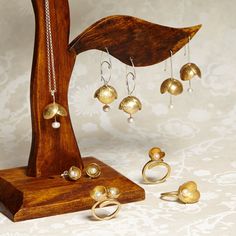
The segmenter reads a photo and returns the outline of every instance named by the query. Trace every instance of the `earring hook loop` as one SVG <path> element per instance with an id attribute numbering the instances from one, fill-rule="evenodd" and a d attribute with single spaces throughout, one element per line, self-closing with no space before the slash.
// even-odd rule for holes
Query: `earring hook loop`
<path id="1" fill-rule="evenodd" d="M 106 52 L 108 55 L 108 60 L 103 60 L 103 56 L 104 52 L 102 50 L 101 57 L 100 69 L 101 75 L 101 81 L 105 82 L 104 83 L 104 85 L 106 85 L 110 82 L 112 74 L 111 72 L 112 70 L 112 66 L 111 57 L 109 51 L 107 47 L 105 47 Z M 107 80 L 105 77 L 106 77 L 104 71 L 105 67 L 107 67 L 109 71 L 109 75 Z"/>
<path id="2" fill-rule="evenodd" d="M 135 84 L 136 76 L 136 72 L 133 60 L 130 56 L 130 61 L 132 66 L 133 72 L 129 71 L 128 73 L 127 68 L 127 64 L 126 67 L 126 85 L 129 97 L 131 94 L 132 96 L 132 94 L 134 91 L 136 87 L 136 82 Z M 129 80 L 132 80 L 133 84 L 133 86 L 131 89 Z"/>

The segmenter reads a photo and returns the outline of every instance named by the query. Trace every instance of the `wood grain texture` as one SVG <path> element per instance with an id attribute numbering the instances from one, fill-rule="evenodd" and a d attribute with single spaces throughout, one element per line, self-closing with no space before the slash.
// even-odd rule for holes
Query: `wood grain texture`
<path id="1" fill-rule="evenodd" d="M 192 38 L 196 33 L 200 29 L 201 25 L 185 28 L 173 28 L 151 23 L 134 17 L 128 16 L 117 15 L 111 16 L 102 19 L 92 25 L 83 32 L 75 39 L 70 43 L 70 50 L 78 54 L 91 49 L 96 49 L 104 51 L 107 46 L 109 53 L 121 61 L 126 64 L 131 65 L 130 57 L 133 59 L 135 66 L 149 66 L 160 62 L 170 57 L 170 49 L 174 54 L 186 44 L 188 43 L 188 38 Z"/>
<path id="2" fill-rule="evenodd" d="M 35 45 L 31 81 L 31 101 L 32 123 L 32 142 L 27 174 L 30 176 L 48 176 L 61 173 L 64 169 L 69 169 L 70 166 L 75 165 L 82 168 L 83 166 L 79 150 L 72 126 L 69 112 L 67 117 L 60 117 L 61 129 L 54 129 L 51 127 L 52 121 L 43 119 L 43 111 L 46 105 L 53 101 L 49 92 L 46 50 L 45 14 L 44 9 L 44 0 L 32 0 L 35 14 L 36 26 Z M 51 16 L 52 32 L 54 48 L 55 65 L 57 85 L 56 101 L 63 106 L 69 111 L 68 103 L 68 91 L 69 83 L 76 57 L 74 53 L 68 51 L 70 19 L 68 1 L 49 0 L 50 6 Z"/>
<path id="3" fill-rule="evenodd" d="M 19 221 L 36 218 L 66 213 L 79 211 L 91 208 L 95 201 L 90 197 L 89 193 L 95 186 L 100 185 L 114 187 L 118 187 L 121 192 L 119 199 L 121 203 L 133 202 L 143 200 L 145 197 L 145 193 L 143 189 L 110 167 L 94 158 L 83 158 L 85 167 L 90 163 L 94 162 L 100 165 L 102 173 L 98 179 L 89 179 L 84 172 L 82 178 L 74 182 L 66 180 L 58 175 L 45 178 L 42 177 L 38 178 L 26 176 L 26 167 L 24 167 L 0 171 L 0 200 L 3 204 L 1 211 L 14 221 Z"/>

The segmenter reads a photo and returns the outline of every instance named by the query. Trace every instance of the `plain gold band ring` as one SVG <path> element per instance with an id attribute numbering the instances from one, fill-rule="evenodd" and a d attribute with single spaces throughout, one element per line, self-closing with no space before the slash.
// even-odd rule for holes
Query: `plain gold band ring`
<path id="1" fill-rule="evenodd" d="M 100 201 L 95 203 L 92 208 L 91 211 L 92 209 L 92 215 L 98 220 L 109 220 L 115 217 L 116 217 L 119 212 L 121 208 L 121 204 L 117 200 L 109 199 L 105 199 L 107 200 Z M 97 206 L 99 208 L 107 207 L 108 206 L 113 206 L 111 205 L 115 205 L 117 206 L 116 210 L 112 213 L 106 216 L 99 216 L 97 213 L 96 215 L 96 210 Z"/>
<path id="2" fill-rule="evenodd" d="M 171 168 L 168 164 L 162 161 L 156 160 L 152 160 L 148 162 L 144 165 L 142 172 L 142 175 L 145 182 L 145 183 L 152 184 L 156 184 L 164 182 L 164 181 L 170 176 Z M 158 166 L 162 166 L 166 167 L 167 171 L 165 175 L 161 178 L 157 179 L 154 180 L 148 177 L 146 173 L 148 169 L 149 170 L 153 168 Z"/>

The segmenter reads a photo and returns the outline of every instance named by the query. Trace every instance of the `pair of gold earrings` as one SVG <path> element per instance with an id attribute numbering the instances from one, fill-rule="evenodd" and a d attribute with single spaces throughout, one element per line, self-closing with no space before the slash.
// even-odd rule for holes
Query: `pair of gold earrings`
<path id="1" fill-rule="evenodd" d="M 69 170 L 64 171 L 61 175 L 63 178 L 68 179 L 72 181 L 76 181 L 80 179 L 82 175 L 82 173 L 81 169 L 75 166 L 71 166 Z M 101 174 L 101 169 L 99 165 L 95 163 L 91 163 L 85 168 L 85 172 L 88 177 L 93 178 L 98 178 Z"/>
<path id="2" fill-rule="evenodd" d="M 181 82 L 173 77 L 173 53 L 171 49 L 170 51 L 170 67 L 171 74 L 170 78 L 167 79 L 163 81 L 160 88 L 160 92 L 163 94 L 167 92 L 170 94 L 170 100 L 169 107 L 170 109 L 174 108 L 172 98 L 173 94 L 175 96 L 180 95 L 183 91 L 183 86 Z M 192 63 L 190 59 L 190 36 L 188 39 L 188 47 L 187 45 L 188 51 L 188 62 L 180 68 L 180 79 L 183 81 L 189 81 L 189 85 L 188 92 L 192 92 L 193 91 L 191 83 L 191 80 L 195 77 L 201 78 L 201 72 L 199 68 L 196 64 Z M 185 54 L 186 56 L 186 51 Z"/>
<path id="3" fill-rule="evenodd" d="M 147 162 L 144 166 L 142 171 L 142 175 L 144 180 L 144 183 L 149 184 L 154 184 L 163 183 L 170 176 L 171 168 L 168 164 L 164 162 L 163 158 L 165 157 L 165 152 L 164 152 L 158 147 L 153 147 L 149 152 L 149 156 L 151 160 Z M 193 181 L 188 181 L 179 187 L 178 191 L 167 192 L 165 193 L 161 193 L 161 199 L 169 201 L 176 200 L 177 200 L 183 203 L 189 204 L 198 202 L 200 198 L 200 193 L 198 189 L 197 188 L 197 184 Z M 161 167 L 159 166 L 163 166 L 167 169 L 166 173 L 162 178 L 158 178 L 154 179 L 149 177 L 147 172 L 151 169 L 157 167 Z"/>
<path id="4" fill-rule="evenodd" d="M 101 60 L 100 68 L 101 76 L 101 80 L 103 81 L 104 85 L 97 89 L 94 95 L 94 98 L 97 98 L 103 105 L 104 103 L 103 110 L 103 111 L 108 112 L 110 109 L 110 104 L 115 101 L 118 97 L 118 95 L 116 89 L 110 85 L 109 84 L 111 77 L 112 66 L 110 54 L 107 48 L 106 49 L 107 55 L 109 56 L 109 60 L 102 60 L 102 57 Z M 142 109 L 142 104 L 140 100 L 135 96 L 132 95 L 135 90 L 135 88 L 136 72 L 132 57 L 130 60 L 132 67 L 133 71 L 132 72 L 127 70 L 127 65 L 126 68 L 126 84 L 128 95 L 128 96 L 124 98 L 121 102 L 119 106 L 119 109 L 124 111 L 125 113 L 129 114 L 128 122 L 130 123 L 134 121 L 133 116 L 133 114 L 137 113 L 138 111 Z M 104 72 L 104 68 L 105 64 L 109 70 L 109 72 L 107 76 L 106 76 Z M 132 89 L 130 83 L 130 82 L 132 79 L 133 85 Z"/>

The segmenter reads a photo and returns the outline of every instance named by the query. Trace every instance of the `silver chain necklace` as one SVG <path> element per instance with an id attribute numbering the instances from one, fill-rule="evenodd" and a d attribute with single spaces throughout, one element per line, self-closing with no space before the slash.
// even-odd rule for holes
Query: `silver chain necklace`
<path id="1" fill-rule="evenodd" d="M 50 11 L 49 0 L 45 0 L 45 14 L 46 34 L 46 39 L 47 57 L 48 77 L 48 83 L 49 91 L 53 99 L 53 102 L 47 105 L 44 109 L 43 115 L 44 119 L 48 120 L 54 118 L 54 123 L 53 121 L 52 126 L 55 130 L 56 129 L 60 128 L 61 124 L 57 121 L 57 117 L 60 116 L 67 116 L 67 112 L 66 109 L 55 101 L 55 94 L 57 91 L 56 76 L 55 69 L 54 52 L 53 47 L 52 32 L 50 15 Z"/>
<path id="2" fill-rule="evenodd" d="M 54 54 L 52 36 L 51 22 L 50 15 L 50 11 L 49 0 L 45 0 L 45 11 L 46 29 L 46 37 L 47 55 L 48 73 L 48 79 L 49 91 L 51 94 L 53 98 L 54 103 L 55 101 L 55 94 L 57 91 L 56 78 L 55 71 Z"/>

